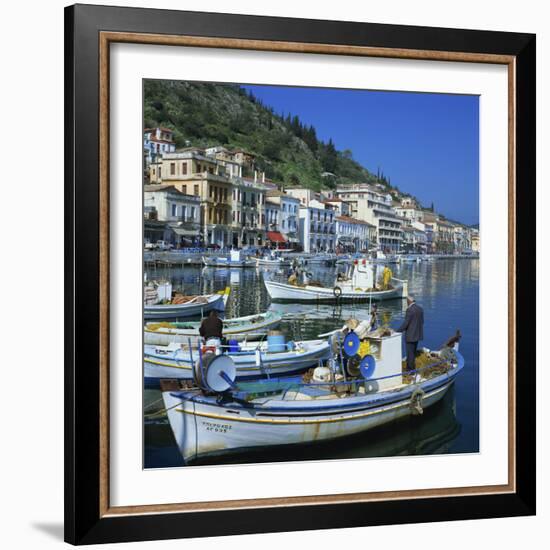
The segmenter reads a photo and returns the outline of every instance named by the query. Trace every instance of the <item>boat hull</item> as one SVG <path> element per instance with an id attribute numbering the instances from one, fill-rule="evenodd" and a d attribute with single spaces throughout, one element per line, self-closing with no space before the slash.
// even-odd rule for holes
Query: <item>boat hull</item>
<path id="1" fill-rule="evenodd" d="M 161 320 L 166 319 L 182 318 L 200 316 L 204 316 L 205 313 L 215 309 L 220 311 L 224 311 L 224 296 L 221 294 L 213 296 L 209 296 L 207 303 L 192 303 L 178 304 L 156 305 L 144 305 L 144 319 L 150 320 L 155 319 Z"/>
<path id="2" fill-rule="evenodd" d="M 309 286 L 301 287 L 274 281 L 264 281 L 265 285 L 270 296 L 273 301 L 302 302 L 315 302 L 338 303 L 345 301 L 356 301 L 385 300 L 406 297 L 407 291 L 406 284 L 400 281 L 391 290 L 369 292 L 354 290 L 356 291 L 349 291 L 343 290 L 341 295 L 337 297 L 332 288 Z"/>
<path id="3" fill-rule="evenodd" d="M 323 341 L 316 341 L 303 352 L 261 352 L 262 366 L 257 366 L 255 353 L 229 354 L 234 361 L 237 371 L 237 378 L 241 380 L 265 377 L 266 373 L 275 377 L 300 372 L 314 365 L 328 357 L 329 349 L 328 343 Z M 161 379 L 174 379 L 189 380 L 193 378 L 192 363 L 198 359 L 198 351 L 194 350 L 193 355 L 181 352 L 176 356 L 170 357 L 169 355 L 162 357 L 149 353 L 150 349 L 146 345 L 144 356 L 144 375 L 147 387 L 157 385 Z"/>
<path id="4" fill-rule="evenodd" d="M 264 448 L 281 445 L 298 444 L 335 439 L 367 431 L 413 414 L 411 398 L 416 386 L 412 386 L 409 392 L 404 392 L 401 397 L 381 405 L 375 405 L 364 396 L 336 399 L 338 406 L 317 407 L 318 411 L 312 406 L 309 410 L 305 407 L 298 411 L 289 411 L 286 415 L 281 408 L 272 411 L 268 408 L 233 407 L 227 404 L 219 405 L 191 399 L 182 399 L 178 394 L 163 392 L 164 401 L 176 442 L 185 461 L 189 462 L 203 457 L 236 452 L 254 448 Z M 454 377 L 448 377 L 424 391 L 422 407 L 427 408 L 438 402 L 445 394 L 454 381 Z"/>
<path id="5" fill-rule="evenodd" d="M 246 260 L 232 261 L 227 259 L 213 258 L 209 258 L 203 257 L 202 260 L 203 265 L 207 267 L 224 268 L 240 269 L 241 268 L 252 268 L 256 266 L 256 263 L 252 260 Z"/>
<path id="6" fill-rule="evenodd" d="M 263 338 L 266 332 L 277 327 L 282 319 L 282 315 L 270 312 L 266 314 L 255 315 L 238 318 L 230 319 L 224 327 L 223 334 L 227 339 L 234 339 L 238 341 L 246 340 L 251 341 Z M 144 329 L 144 343 L 155 345 L 167 345 L 171 343 L 187 344 L 191 338 L 191 344 L 196 344 L 200 338 L 199 330 L 200 322 L 190 324 L 193 328 L 167 328 L 161 327 L 156 330 L 149 330 L 146 325 Z M 249 320 L 260 317 L 262 320 L 254 323 Z"/>
<path id="7" fill-rule="evenodd" d="M 290 260 L 272 260 L 259 258 L 255 260 L 258 267 L 288 267 L 292 264 Z"/>

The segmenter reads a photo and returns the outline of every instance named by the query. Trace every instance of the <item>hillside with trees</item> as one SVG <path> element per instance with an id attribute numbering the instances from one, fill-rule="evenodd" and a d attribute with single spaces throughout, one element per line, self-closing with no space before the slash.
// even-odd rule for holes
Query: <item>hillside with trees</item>
<path id="1" fill-rule="evenodd" d="M 144 127 L 164 126 L 173 130 L 177 148 L 190 146 L 205 147 L 221 145 L 231 148 L 241 148 L 255 155 L 257 159 L 256 166 L 271 180 L 292 186 L 302 186 L 317 190 L 321 188 L 333 188 L 338 184 L 364 182 L 381 183 L 390 191 L 396 191 L 382 173 L 373 174 L 354 160 L 350 150 L 338 151 L 330 138 L 327 143 L 318 138 L 314 127 L 303 123 L 298 116 L 290 114 L 278 114 L 240 86 L 228 84 L 194 83 L 178 81 L 145 80 L 144 85 Z"/>

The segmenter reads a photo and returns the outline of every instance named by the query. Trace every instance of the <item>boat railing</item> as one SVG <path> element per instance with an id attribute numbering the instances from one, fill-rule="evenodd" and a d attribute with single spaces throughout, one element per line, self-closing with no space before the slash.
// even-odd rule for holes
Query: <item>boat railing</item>
<path id="1" fill-rule="evenodd" d="M 449 364 L 449 360 L 442 360 L 435 363 L 409 371 L 375 378 L 358 378 L 339 380 L 335 380 L 324 382 L 293 382 L 289 383 L 288 387 L 284 388 L 281 400 L 286 400 L 286 396 L 288 392 L 292 391 L 296 392 L 292 400 L 296 400 L 298 394 L 298 390 L 305 387 L 311 388 L 312 387 L 318 388 L 327 387 L 331 389 L 335 387 L 342 387 L 351 386 L 356 395 L 361 387 L 365 387 L 365 392 L 368 385 L 380 381 L 395 378 L 402 376 L 415 376 L 415 381 L 411 384 L 407 385 L 411 387 L 417 385 L 426 380 L 418 379 L 416 376 L 426 370 L 435 368 L 445 364 Z M 451 368 L 445 374 L 450 378 Z M 265 386 L 269 386 L 268 381 Z"/>

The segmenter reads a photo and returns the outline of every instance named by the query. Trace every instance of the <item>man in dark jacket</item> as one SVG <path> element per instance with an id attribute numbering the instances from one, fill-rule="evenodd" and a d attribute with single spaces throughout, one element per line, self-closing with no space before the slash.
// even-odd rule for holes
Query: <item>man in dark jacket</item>
<path id="1" fill-rule="evenodd" d="M 423 338 L 424 313 L 422 308 L 417 304 L 412 296 L 407 296 L 407 303 L 408 305 L 404 321 L 397 330 L 397 332 L 405 332 L 405 337 L 407 357 L 407 371 L 411 371 L 415 369 L 415 357 L 419 340 L 420 342 Z"/>
<path id="2" fill-rule="evenodd" d="M 216 310 L 212 310 L 207 318 L 203 320 L 199 329 L 200 334 L 206 341 L 210 338 L 217 338 L 221 339 L 223 331 L 223 322 L 219 318 Z"/>

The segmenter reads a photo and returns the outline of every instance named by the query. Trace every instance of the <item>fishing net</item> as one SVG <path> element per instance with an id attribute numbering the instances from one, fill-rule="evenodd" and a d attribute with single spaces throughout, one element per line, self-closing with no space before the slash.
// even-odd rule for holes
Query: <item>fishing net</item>
<path id="1" fill-rule="evenodd" d="M 415 359 L 415 368 L 424 379 L 430 379 L 446 373 L 451 369 L 451 365 L 450 361 L 437 354 L 433 354 L 425 351 L 417 352 Z M 416 377 L 416 373 L 411 374 L 407 374 L 407 368 L 406 359 L 402 363 L 403 381 L 406 383 L 412 383 Z"/>

